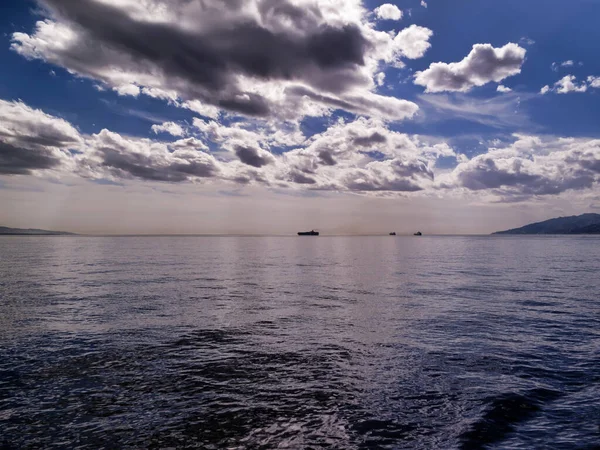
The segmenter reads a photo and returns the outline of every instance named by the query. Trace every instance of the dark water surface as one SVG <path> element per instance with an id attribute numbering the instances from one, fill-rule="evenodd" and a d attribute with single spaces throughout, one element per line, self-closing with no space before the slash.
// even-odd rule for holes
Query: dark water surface
<path id="1" fill-rule="evenodd" d="M 87 237 L 0 237 L 0 448 L 136 448 L 465 448 L 596 448 L 600 442 L 600 238 L 590 237 L 383 237 L 258 238 L 160 237 L 91 238 Z"/>

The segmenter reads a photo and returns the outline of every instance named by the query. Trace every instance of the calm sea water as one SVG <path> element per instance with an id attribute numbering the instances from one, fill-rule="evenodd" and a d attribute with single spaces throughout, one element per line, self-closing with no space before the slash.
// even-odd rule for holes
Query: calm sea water
<path id="1" fill-rule="evenodd" d="M 0 448 L 72 448 L 83 449 L 116 448 L 465 448 L 597 448 L 600 443 L 600 238 L 590 237 L 383 237 L 256 238 L 232 237 L 0 237 Z"/>

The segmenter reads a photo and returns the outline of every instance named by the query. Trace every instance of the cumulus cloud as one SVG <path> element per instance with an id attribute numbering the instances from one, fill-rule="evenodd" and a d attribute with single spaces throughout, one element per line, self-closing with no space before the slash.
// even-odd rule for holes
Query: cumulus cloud
<path id="1" fill-rule="evenodd" d="M 187 181 L 193 178 L 207 178 L 216 177 L 220 171 L 218 161 L 212 156 L 198 149 L 191 148 L 190 143 L 175 142 L 170 149 L 168 144 L 144 139 L 128 138 L 107 130 L 103 130 L 87 139 L 85 152 L 77 158 L 79 173 L 92 178 L 101 178 L 109 176 L 119 179 L 135 178 L 152 181 L 175 182 Z"/>
<path id="2" fill-rule="evenodd" d="M 546 94 L 550 92 L 554 92 L 558 94 L 581 93 L 585 92 L 591 87 L 595 87 L 596 80 L 592 77 L 588 77 L 587 81 L 583 81 L 580 83 L 577 82 L 577 78 L 573 75 L 568 75 L 557 81 L 551 88 L 548 84 L 542 88 L 540 92 L 542 95 Z M 600 83 L 597 85 L 600 86 Z"/>
<path id="3" fill-rule="evenodd" d="M 512 89 L 503 85 L 499 85 L 497 88 L 497 92 L 505 93 L 510 92 L 512 92 Z"/>
<path id="4" fill-rule="evenodd" d="M 508 201 L 519 201 L 533 196 L 556 195 L 564 192 L 594 189 L 600 181 L 600 140 L 543 138 L 532 136 L 518 136 L 514 144 L 501 148 L 493 148 L 470 159 L 458 153 L 446 143 L 392 131 L 384 120 L 363 117 L 349 122 L 340 120 L 326 130 L 307 139 L 290 128 L 288 137 L 270 137 L 270 129 L 257 127 L 250 122 L 226 126 L 213 121 L 196 120 L 189 132 L 197 131 L 197 135 L 171 142 L 125 136 L 107 130 L 91 135 L 81 134 L 66 121 L 17 102 L 0 101 L 0 175 L 38 175 L 49 169 L 59 177 L 61 173 L 76 174 L 85 178 L 119 180 L 135 179 L 168 183 L 218 181 L 236 184 L 258 184 L 280 188 L 323 190 L 360 193 L 462 191 L 490 193 Z M 298 142 L 294 149 L 280 153 L 271 153 L 270 148 L 281 141 Z M 440 158 L 454 158 L 457 166 L 452 170 L 436 168 Z M 212 142 L 218 151 L 211 152 L 206 142 Z"/>
<path id="5" fill-rule="evenodd" d="M 310 184 L 313 189 L 329 189 L 343 191 L 377 192 L 382 191 L 411 192 L 423 190 L 433 185 L 435 160 L 442 156 L 457 156 L 452 149 L 444 145 L 430 145 L 420 142 L 417 138 L 389 130 L 382 121 L 362 118 L 352 122 L 340 122 L 321 134 L 312 137 L 304 147 L 287 152 L 282 155 L 276 178 L 283 181 Z"/>
<path id="6" fill-rule="evenodd" d="M 544 139 L 528 136 L 518 136 L 518 140 L 509 147 L 497 149 L 493 148 L 486 153 L 459 164 L 450 176 L 450 181 L 446 180 L 440 184 L 448 183 L 454 187 L 463 187 L 469 190 L 478 191 L 486 190 L 497 193 L 507 199 L 523 199 L 531 196 L 554 195 L 571 190 L 590 189 L 600 181 L 600 140 L 564 139 Z"/>
<path id="7" fill-rule="evenodd" d="M 45 15 L 30 34 L 19 32 L 12 34 L 12 49 L 28 59 L 39 59 L 66 68 L 71 73 L 90 78 L 116 91 L 119 95 L 138 96 L 142 94 L 161 99 L 214 119 L 223 111 L 245 116 L 299 118 L 305 115 L 326 115 L 336 109 L 355 106 L 356 99 L 367 97 L 376 84 L 375 76 L 381 69 L 380 62 L 401 64 L 401 58 L 420 58 L 429 47 L 430 30 L 414 26 L 397 35 L 375 30 L 360 0 L 312 0 L 184 1 L 151 0 L 146 2 L 85 0 L 38 0 Z M 362 104 L 348 111 L 363 114 L 378 111 L 378 101 L 365 108 Z M 299 88 L 316 93 L 309 101 L 295 96 Z M 392 4 L 379 9 L 379 14 L 398 16 Z M 396 120 L 400 115 L 394 115 L 389 119 Z"/>
<path id="8" fill-rule="evenodd" d="M 433 169 L 437 158 L 455 154 L 449 147 L 421 143 L 418 138 L 391 131 L 383 120 L 362 118 L 348 123 L 342 121 L 307 140 L 298 129 L 291 128 L 284 133 L 247 122 L 226 126 L 214 121 L 195 119 L 193 128 L 199 135 L 171 142 L 125 136 L 107 130 L 91 135 L 82 135 L 67 122 L 19 103 L 1 102 L 0 110 L 0 172 L 4 174 L 32 174 L 45 169 L 59 169 L 67 173 L 74 173 L 86 178 L 115 180 L 136 179 L 159 182 L 194 182 L 210 179 L 242 184 L 259 183 L 268 186 L 361 192 L 402 191 L 410 192 L 422 190 L 433 183 Z M 284 143 L 299 145 L 281 154 L 272 154 L 270 148 Z M 170 123 L 155 126 L 156 131 L 173 128 Z M 210 140 L 218 150 L 213 155 L 206 144 Z"/>
<path id="9" fill-rule="evenodd" d="M 421 6 L 425 8 L 429 7 L 428 6 L 427 2 L 426 2 L 423 0 L 421 0 Z"/>
<path id="10" fill-rule="evenodd" d="M 414 83 L 425 87 L 427 92 L 436 92 L 453 91 L 466 92 L 477 86 L 482 86 L 490 82 L 499 82 L 509 77 L 520 73 L 522 65 L 525 60 L 526 50 L 515 43 L 510 43 L 500 48 L 495 48 L 489 44 L 476 44 L 466 58 L 459 62 L 449 64 L 440 62 L 431 64 L 428 69 L 416 73 Z"/>
<path id="11" fill-rule="evenodd" d="M 419 26 L 413 24 L 399 32 L 394 39 L 394 50 L 407 59 L 417 59 L 423 57 L 427 51 L 431 46 L 429 39 L 433 36 L 433 32 L 427 28 Z"/>
<path id="12" fill-rule="evenodd" d="M 167 133 L 177 137 L 181 137 L 185 135 L 185 130 L 178 124 L 174 122 L 166 122 L 162 124 L 156 124 L 151 127 L 152 131 L 156 134 L 163 133 Z"/>
<path id="13" fill-rule="evenodd" d="M 77 150 L 82 142 L 79 132 L 65 120 L 51 116 L 39 110 L 33 109 L 21 102 L 8 102 L 0 99 L 0 174 L 29 174 L 36 170 L 47 169 L 62 169 L 69 165 L 70 158 L 69 149 Z"/>
<path id="14" fill-rule="evenodd" d="M 394 20 L 396 21 L 401 20 L 403 14 L 401 10 L 397 6 L 392 4 L 386 3 L 376 8 L 374 11 L 377 17 L 378 18 L 384 20 Z"/>
<path id="15" fill-rule="evenodd" d="M 592 88 L 599 88 L 600 90 L 600 76 L 589 76 L 587 79 L 588 86 Z"/>

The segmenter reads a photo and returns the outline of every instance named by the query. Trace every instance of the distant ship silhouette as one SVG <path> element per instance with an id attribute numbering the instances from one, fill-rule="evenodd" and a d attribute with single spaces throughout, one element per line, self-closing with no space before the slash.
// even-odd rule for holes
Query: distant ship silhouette
<path id="1" fill-rule="evenodd" d="M 396 232 L 392 232 L 388 234 L 391 236 L 396 236 Z"/>
<path id="2" fill-rule="evenodd" d="M 319 236 L 319 232 L 317 231 L 311 230 L 313 231 L 303 232 L 298 232 L 298 235 L 301 236 Z"/>
<path id="3" fill-rule="evenodd" d="M 414 236 L 422 236 L 422 234 L 419 230 L 418 232 L 414 233 Z"/>

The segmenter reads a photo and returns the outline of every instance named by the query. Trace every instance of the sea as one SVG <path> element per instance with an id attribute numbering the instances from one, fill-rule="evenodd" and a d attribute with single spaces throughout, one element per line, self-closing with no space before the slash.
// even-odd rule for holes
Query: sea
<path id="1" fill-rule="evenodd" d="M 0 449 L 320 449 L 600 449 L 600 237 L 585 236 L 505 236 L 239 237 L 159 237 L 5 236 L 0 238 Z"/>

